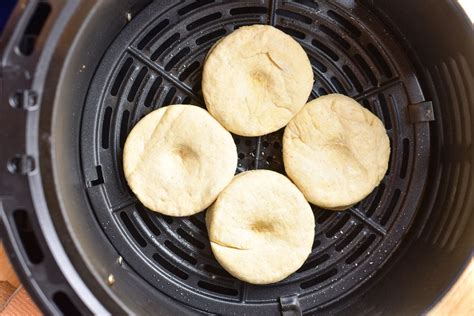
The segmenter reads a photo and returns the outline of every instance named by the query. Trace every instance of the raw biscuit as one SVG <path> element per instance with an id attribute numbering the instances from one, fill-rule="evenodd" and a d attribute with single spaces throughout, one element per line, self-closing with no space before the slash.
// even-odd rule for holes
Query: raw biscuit
<path id="1" fill-rule="evenodd" d="M 284 127 L 289 121 L 306 103 L 311 91 L 313 83 L 313 73 L 308 57 L 302 47 L 290 36 L 272 26 L 264 25 L 243 26 L 222 39 L 211 48 L 204 64 L 202 82 L 202 89 L 207 109 L 226 129 L 235 134 L 246 136 L 258 136 L 270 133 Z"/>
<path id="2" fill-rule="evenodd" d="M 194 214 L 203 210 L 211 204 L 233 177 L 237 166 L 237 151 L 231 134 L 227 131 L 205 110 L 196 106 L 178 104 L 164 107 L 150 113 L 137 123 L 128 136 L 124 147 L 123 160 L 123 166 L 126 179 L 131 189 L 145 206 L 154 211 L 171 216 L 186 216 Z"/>
<path id="3" fill-rule="evenodd" d="M 206 220 L 212 250 L 219 263 L 231 274 L 237 278 L 253 284 L 265 284 L 277 282 L 287 277 L 301 266 L 311 252 L 315 231 L 315 221 L 311 207 L 297 188 L 288 178 L 278 173 L 267 170 L 255 170 L 242 173 L 235 177 L 219 196 L 216 201 L 207 211 Z"/>
<path id="4" fill-rule="evenodd" d="M 308 103 L 290 122 L 285 129 L 283 140 L 283 156 L 286 173 L 303 193 L 309 202 L 324 208 L 338 210 L 347 208 L 365 198 L 381 181 L 387 170 L 390 153 L 390 142 L 383 124 L 381 120 L 350 97 L 338 94 L 333 94 L 320 97 Z"/>

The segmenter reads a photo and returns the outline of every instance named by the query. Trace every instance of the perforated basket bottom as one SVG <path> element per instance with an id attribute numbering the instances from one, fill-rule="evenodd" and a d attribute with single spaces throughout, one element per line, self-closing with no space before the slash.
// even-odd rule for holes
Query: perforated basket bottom
<path id="1" fill-rule="evenodd" d="M 200 310 L 225 313 L 258 311 L 262 313 L 277 312 L 286 304 L 300 305 L 303 311 L 311 311 L 341 299 L 365 283 L 390 256 L 409 227 L 418 201 L 407 193 L 413 188 L 423 187 L 425 178 L 418 176 L 415 161 L 429 150 L 423 144 L 428 135 L 420 135 L 408 118 L 407 106 L 412 95 L 421 95 L 414 71 L 389 31 L 368 9 L 344 0 L 345 5 L 308 1 L 253 1 L 223 2 L 208 1 L 192 2 L 158 1 L 149 6 L 126 27 L 111 46 L 101 62 L 90 88 L 82 119 L 81 154 L 84 179 L 91 205 L 100 225 L 123 258 L 124 263 L 150 284 L 179 302 Z M 220 267 L 212 255 L 204 222 L 204 212 L 187 218 L 171 218 L 147 211 L 127 188 L 121 165 L 122 147 L 127 134 L 140 118 L 156 108 L 173 103 L 191 103 L 204 107 L 200 87 L 201 71 L 204 58 L 212 44 L 241 25 L 270 23 L 294 37 L 305 48 L 313 67 L 315 82 L 310 99 L 333 92 L 339 92 L 353 97 L 383 120 L 390 138 L 392 151 L 389 169 L 381 184 L 370 196 L 346 212 L 334 212 L 313 208 L 317 223 L 313 251 L 304 265 L 286 280 L 269 286 L 253 286 L 235 279 Z M 284 173 L 281 154 L 281 131 L 255 138 L 234 136 L 239 158 L 237 172 L 258 168 L 265 168 Z M 88 127 L 94 121 L 95 128 Z"/>

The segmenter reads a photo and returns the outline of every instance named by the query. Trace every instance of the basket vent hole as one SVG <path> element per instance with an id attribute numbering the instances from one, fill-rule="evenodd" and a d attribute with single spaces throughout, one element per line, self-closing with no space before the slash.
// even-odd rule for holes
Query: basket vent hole
<path id="1" fill-rule="evenodd" d="M 321 51 L 330 58 L 335 61 L 337 61 L 339 60 L 339 56 L 328 47 L 321 42 L 315 39 L 313 39 L 311 43 L 314 46 L 319 50 Z"/>
<path id="2" fill-rule="evenodd" d="M 211 266 L 213 265 L 204 264 L 203 267 L 204 270 L 209 273 L 212 274 L 223 277 L 232 278 L 232 277 L 228 272 L 223 269 L 219 267 Z"/>
<path id="3" fill-rule="evenodd" d="M 387 170 L 387 174 L 390 174 L 392 172 L 391 167 L 393 157 L 395 154 L 392 150 L 390 153 L 388 164 Z M 393 143 L 392 139 L 391 134 L 387 135 L 389 136 L 389 140 L 390 148 L 393 148 Z"/>
<path id="4" fill-rule="evenodd" d="M 177 230 L 177 234 L 182 238 L 188 242 L 190 244 L 196 247 L 196 248 L 203 249 L 205 248 L 205 245 L 200 241 L 191 235 L 181 228 L 178 228 Z"/>
<path id="5" fill-rule="evenodd" d="M 120 212 L 120 216 L 125 226 L 130 233 L 134 239 L 141 247 L 145 247 L 147 244 L 145 240 L 141 235 L 128 216 L 125 212 Z"/>
<path id="6" fill-rule="evenodd" d="M 381 201 L 381 199 L 384 193 L 385 189 L 385 185 L 384 183 L 380 183 L 380 184 L 376 190 L 376 193 L 371 205 L 370 206 L 366 213 L 366 215 L 369 219 L 372 216 L 379 205 Z"/>
<path id="7" fill-rule="evenodd" d="M 134 101 L 134 100 L 141 85 L 141 84 L 145 77 L 148 71 L 149 70 L 145 67 L 142 67 L 140 71 L 135 79 L 127 97 L 127 100 L 130 102 Z"/>
<path id="8" fill-rule="evenodd" d="M 321 241 L 319 240 L 314 240 L 312 247 L 313 250 L 320 246 L 321 245 Z"/>
<path id="9" fill-rule="evenodd" d="M 218 30 L 211 32 L 196 39 L 196 41 L 195 41 L 197 45 L 200 45 L 206 42 L 214 40 L 221 37 L 226 34 L 226 30 L 224 29 L 218 29 Z"/>
<path id="10" fill-rule="evenodd" d="M 201 7 L 202 6 L 215 2 L 212 0 L 198 0 L 200 1 L 196 1 L 184 7 L 179 9 L 178 12 L 179 15 L 184 15 Z"/>
<path id="11" fill-rule="evenodd" d="M 130 116 L 130 112 L 129 110 L 125 110 L 122 115 L 121 123 L 120 128 L 120 148 L 123 148 L 125 141 L 127 137 L 128 131 L 128 125 Z"/>
<path id="12" fill-rule="evenodd" d="M 347 94 L 347 93 L 341 82 L 335 77 L 331 77 L 331 82 L 333 85 L 336 91 L 343 94 Z"/>
<path id="13" fill-rule="evenodd" d="M 197 104 L 193 103 L 193 99 L 191 97 L 187 96 L 183 101 L 183 104 L 192 104 L 196 105 Z"/>
<path id="14" fill-rule="evenodd" d="M 266 148 L 270 145 L 269 144 L 267 141 L 263 141 L 262 144 L 263 147 Z"/>
<path id="15" fill-rule="evenodd" d="M 350 219 L 350 215 L 347 213 L 342 216 L 342 217 L 330 230 L 325 233 L 327 234 L 325 234 L 327 238 L 331 238 L 336 235 L 338 231 L 340 231 L 349 220 Z"/>
<path id="16" fill-rule="evenodd" d="M 53 301 L 58 309 L 61 311 L 61 314 L 66 315 L 81 315 L 80 311 L 78 309 L 72 301 L 67 294 L 61 291 L 57 291 L 53 296 Z"/>
<path id="17" fill-rule="evenodd" d="M 159 236 L 161 233 L 159 229 L 152 221 L 149 216 L 147 211 L 141 204 L 137 203 L 136 206 L 136 208 L 140 216 L 143 220 L 145 224 L 148 228 L 155 236 Z"/>
<path id="18" fill-rule="evenodd" d="M 161 266 L 168 271 L 175 275 L 184 280 L 188 279 L 188 274 L 178 268 L 174 265 L 167 261 L 167 260 L 157 253 L 154 253 L 152 257 Z"/>
<path id="19" fill-rule="evenodd" d="M 141 50 L 154 38 L 158 35 L 159 32 L 163 29 L 169 24 L 169 20 L 167 19 L 165 19 L 158 24 L 145 35 L 142 40 L 138 43 L 137 48 Z"/>
<path id="20" fill-rule="evenodd" d="M 198 218 L 197 216 L 193 216 L 189 217 L 190 222 L 199 229 L 204 232 L 208 231 L 207 230 L 205 223 Z"/>
<path id="21" fill-rule="evenodd" d="M 375 234 L 371 234 L 371 235 L 365 238 L 365 239 L 360 245 L 346 260 L 346 264 L 351 264 L 365 252 L 370 246 L 374 241 L 376 239 L 376 235 Z"/>
<path id="22" fill-rule="evenodd" d="M 314 286 L 318 284 L 322 283 L 327 280 L 336 275 L 338 270 L 335 268 L 334 268 L 330 270 L 317 276 L 316 277 L 309 280 L 300 284 L 300 288 L 302 289 L 306 289 Z"/>
<path id="23" fill-rule="evenodd" d="M 296 20 L 300 21 L 306 24 L 310 24 L 312 23 L 312 19 L 311 18 L 301 14 L 294 12 L 282 9 L 277 9 L 276 11 L 277 15 L 279 15 L 289 19 L 290 21 Z"/>
<path id="24" fill-rule="evenodd" d="M 220 294 L 231 296 L 236 296 L 239 292 L 235 289 L 225 287 L 214 284 L 209 283 L 201 280 L 196 284 L 200 287 L 209 291 Z"/>
<path id="25" fill-rule="evenodd" d="M 392 125 L 390 115 L 387 101 L 384 94 L 380 93 L 378 96 L 379 101 L 382 112 L 383 118 L 384 123 L 387 130 L 391 130 L 392 129 Z"/>
<path id="26" fill-rule="evenodd" d="M 357 78 L 352 70 L 346 65 L 345 64 L 342 68 L 344 72 L 348 77 L 352 83 L 356 90 L 359 93 L 363 91 L 363 88 L 361 84 Z"/>
<path id="27" fill-rule="evenodd" d="M 303 39 L 306 37 L 304 33 L 294 29 L 288 27 L 278 26 L 276 27 L 278 28 L 284 32 L 290 35 L 299 39 Z"/>
<path id="28" fill-rule="evenodd" d="M 38 264 L 42 262 L 44 258 L 44 256 L 39 243 L 36 235 L 31 224 L 29 216 L 26 210 L 18 209 L 13 212 L 13 217 L 17 232 L 19 236 L 25 252 L 30 262 L 34 264 Z"/>
<path id="29" fill-rule="evenodd" d="M 192 90 L 193 92 L 197 94 L 201 94 L 202 93 L 201 90 L 201 80 L 197 80 L 195 84 L 193 85 Z"/>
<path id="30" fill-rule="evenodd" d="M 371 43 L 370 42 L 367 46 L 368 51 L 372 57 L 376 60 L 381 72 L 383 72 L 387 78 L 393 77 L 392 76 L 392 72 L 389 66 L 378 49 Z"/>
<path id="31" fill-rule="evenodd" d="M 318 224 L 322 224 L 323 223 L 330 218 L 333 213 L 332 211 L 324 210 L 323 210 L 319 216 L 318 215 L 317 222 Z"/>
<path id="32" fill-rule="evenodd" d="M 357 62 L 362 69 L 363 69 L 365 73 L 372 85 L 376 86 L 377 84 L 377 80 L 372 70 L 365 60 L 366 59 L 363 59 L 361 55 L 357 54 L 355 54 L 354 57 Z"/>
<path id="33" fill-rule="evenodd" d="M 401 193 L 402 192 L 398 189 L 396 189 L 384 214 L 380 222 L 382 226 L 383 225 L 386 225 L 394 210 L 400 197 Z"/>
<path id="34" fill-rule="evenodd" d="M 267 12 L 267 8 L 265 7 L 249 6 L 251 7 L 246 7 L 234 8 L 229 11 L 230 13 L 230 15 L 255 15 L 259 16 L 262 14 L 268 13 Z"/>
<path id="35" fill-rule="evenodd" d="M 95 166 L 97 177 L 95 180 L 90 181 L 90 186 L 95 186 L 105 183 L 101 165 L 97 165 Z"/>
<path id="36" fill-rule="evenodd" d="M 119 71 L 112 86 L 111 93 L 112 97 L 117 95 L 119 91 L 123 81 L 127 75 L 133 63 L 133 59 L 129 57 L 125 61 Z"/>
<path id="37" fill-rule="evenodd" d="M 208 23 L 218 19 L 222 17 L 222 14 L 219 12 L 215 12 L 215 13 L 205 16 L 197 20 L 192 22 L 186 26 L 186 28 L 189 32 L 190 31 L 200 26 Z"/>
<path id="38" fill-rule="evenodd" d="M 182 49 L 165 65 L 165 70 L 168 71 L 170 71 L 184 56 L 188 54 L 191 50 L 189 47 L 186 47 Z"/>
<path id="39" fill-rule="evenodd" d="M 329 17 L 330 17 L 342 26 L 347 30 L 348 30 L 353 37 L 359 37 L 362 35 L 361 31 L 345 18 L 340 15 L 337 13 L 331 10 L 330 9 L 327 13 Z"/>
<path id="40" fill-rule="evenodd" d="M 298 269 L 297 273 L 299 273 L 312 269 L 316 268 L 321 264 L 328 260 L 331 257 L 327 254 L 324 254 L 320 256 L 313 260 L 309 261 L 302 265 L 300 269 Z"/>
<path id="41" fill-rule="evenodd" d="M 357 224 L 354 229 L 350 232 L 348 236 L 342 240 L 342 241 L 335 245 L 335 249 L 336 251 L 340 251 L 342 250 L 354 240 L 362 230 L 363 229 L 363 225 L 361 224 Z"/>
<path id="42" fill-rule="evenodd" d="M 173 218 L 170 216 L 164 215 L 160 215 L 163 220 L 169 225 L 171 225 L 173 222 Z"/>
<path id="43" fill-rule="evenodd" d="M 156 61 L 157 58 L 162 55 L 164 51 L 172 46 L 172 44 L 176 42 L 180 38 L 180 34 L 179 33 L 175 33 L 158 47 L 155 51 L 151 56 L 151 60 Z"/>
<path id="44" fill-rule="evenodd" d="M 317 0 L 297 0 L 299 1 L 294 1 L 300 4 L 310 8 L 317 9 L 319 8 L 319 4 L 315 1 Z"/>
<path id="45" fill-rule="evenodd" d="M 327 95 L 328 93 L 328 91 L 324 88 L 319 88 L 318 91 L 318 95 L 320 96 Z"/>
<path id="46" fill-rule="evenodd" d="M 112 112 L 112 108 L 111 107 L 107 107 L 104 112 L 104 117 L 102 127 L 102 132 L 101 134 L 102 138 L 101 142 L 102 148 L 107 149 L 109 148 L 109 140 L 110 128 Z"/>
<path id="47" fill-rule="evenodd" d="M 146 107 L 150 107 L 162 82 L 162 77 L 156 77 L 156 78 L 153 83 L 149 90 L 144 102 L 144 104 Z"/>
<path id="48" fill-rule="evenodd" d="M 245 154 L 243 153 L 239 153 L 238 156 L 239 159 L 244 159 L 245 158 Z"/>
<path id="49" fill-rule="evenodd" d="M 197 260 L 193 257 L 188 254 L 187 253 L 176 246 L 168 240 L 166 240 L 164 244 L 169 250 L 182 259 L 192 265 L 195 265 L 197 262 Z"/>
<path id="50" fill-rule="evenodd" d="M 309 58 L 312 65 L 321 72 L 324 73 L 328 70 L 327 67 L 316 59 L 310 56 Z"/>
<path id="51" fill-rule="evenodd" d="M 347 50 L 351 48 L 350 44 L 339 35 L 331 29 L 324 25 L 320 25 L 320 27 L 319 27 L 321 31 L 333 39 L 336 43 L 340 44 L 343 48 Z"/>
<path id="52" fill-rule="evenodd" d="M 25 56 L 30 56 L 34 51 L 37 39 L 43 28 L 51 11 L 51 7 L 49 3 L 45 2 L 39 2 L 36 7 L 34 12 L 28 23 L 26 28 L 20 40 L 18 48 L 21 54 Z"/>
<path id="53" fill-rule="evenodd" d="M 174 96 L 176 92 L 176 88 L 175 87 L 171 87 L 167 93 L 163 101 L 163 105 L 165 106 L 170 105 Z"/>
<path id="54" fill-rule="evenodd" d="M 408 165 L 409 153 L 409 140 L 406 138 L 404 138 L 403 141 L 402 148 L 403 146 L 402 161 L 400 172 L 400 178 L 404 179 L 406 177 Z"/>
<path id="55" fill-rule="evenodd" d="M 255 169 L 256 167 L 255 159 L 254 161 L 253 159 L 250 163 L 250 167 L 249 167 L 245 170 Z"/>
<path id="56" fill-rule="evenodd" d="M 196 61 L 195 61 L 188 66 L 186 68 L 179 76 L 179 80 L 183 81 L 187 79 L 189 76 L 191 74 L 200 67 L 200 62 Z"/>
<path id="57" fill-rule="evenodd" d="M 362 104 L 365 108 L 370 110 L 370 103 L 367 99 L 363 99 L 361 102 Z"/>

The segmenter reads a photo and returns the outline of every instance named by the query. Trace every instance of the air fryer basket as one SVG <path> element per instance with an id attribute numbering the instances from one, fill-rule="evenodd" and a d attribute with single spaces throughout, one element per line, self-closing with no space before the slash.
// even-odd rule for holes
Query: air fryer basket
<path id="1" fill-rule="evenodd" d="M 444 293 L 471 257 L 474 244 L 472 128 L 474 97 L 474 50 L 472 25 L 455 1 L 326 0 L 275 1 L 131 1 L 127 0 L 33 1 L 17 6 L 2 41 L 2 88 L 0 113 L 1 171 L 0 189 L 2 237 L 18 272 L 41 308 L 50 313 L 170 314 L 175 313 L 322 314 L 419 313 L 429 309 Z M 392 146 L 389 170 L 380 185 L 370 196 L 344 213 L 313 208 L 317 224 L 313 252 L 303 266 L 287 279 L 269 286 L 254 286 L 232 278 L 217 263 L 210 250 L 202 213 L 186 218 L 172 218 L 147 211 L 126 186 L 121 165 L 122 147 L 127 133 L 140 118 L 156 108 L 173 103 L 189 103 L 204 107 L 200 86 L 203 60 L 212 44 L 241 25 L 272 24 L 294 37 L 308 52 L 316 80 L 310 99 L 336 91 L 353 97 L 383 120 Z M 269 135 L 253 138 L 233 136 L 239 152 L 238 172 L 262 167 L 284 173 L 281 155 L 282 130 Z"/>

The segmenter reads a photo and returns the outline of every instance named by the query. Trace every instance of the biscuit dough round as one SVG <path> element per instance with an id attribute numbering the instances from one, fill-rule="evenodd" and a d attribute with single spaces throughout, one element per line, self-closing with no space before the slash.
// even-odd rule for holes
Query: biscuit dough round
<path id="1" fill-rule="evenodd" d="M 268 284 L 282 280 L 300 268 L 311 252 L 314 238 L 315 221 L 311 207 L 297 187 L 286 177 L 278 173 L 267 170 L 255 170 L 241 173 L 235 177 L 219 196 L 216 201 L 207 211 L 206 220 L 212 250 L 219 263 L 231 274 L 237 278 L 253 284 Z"/>
<path id="2" fill-rule="evenodd" d="M 264 25 L 243 26 L 222 39 L 211 48 L 204 64 L 202 82 L 202 89 L 207 108 L 212 115 L 228 130 L 236 134 L 246 136 L 260 136 L 277 130 L 285 126 L 289 121 L 306 103 L 311 91 L 313 83 L 313 73 L 308 57 L 302 47 L 290 36 L 272 26 Z"/>
<path id="3" fill-rule="evenodd" d="M 196 106 L 178 104 L 164 107 L 152 112 L 139 121 L 129 134 L 125 143 L 123 157 L 123 166 L 126 179 L 131 189 L 145 206 L 154 211 L 171 216 L 186 216 L 194 214 L 203 210 L 211 204 L 234 176 L 237 164 L 237 151 L 231 134 L 227 131 L 205 110 Z"/>
<path id="4" fill-rule="evenodd" d="M 390 143 L 384 126 L 380 119 L 351 98 L 340 94 L 332 94 L 320 97 L 306 104 L 304 108 L 293 118 L 285 129 L 283 140 L 283 156 L 285 168 L 288 175 L 303 193 L 309 202 L 324 208 L 339 210 L 347 208 L 365 198 L 380 182 L 387 171 L 390 152 Z"/>

